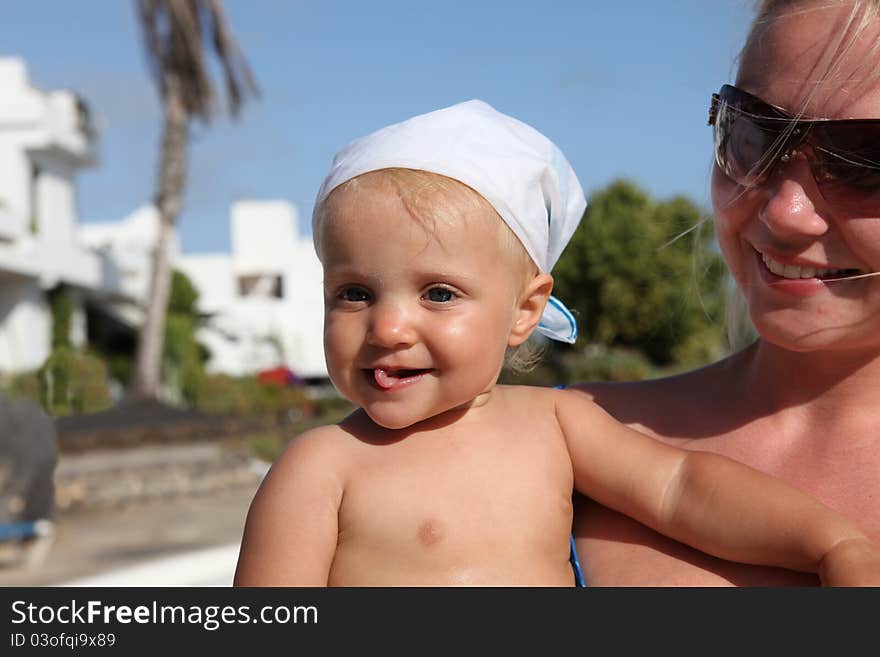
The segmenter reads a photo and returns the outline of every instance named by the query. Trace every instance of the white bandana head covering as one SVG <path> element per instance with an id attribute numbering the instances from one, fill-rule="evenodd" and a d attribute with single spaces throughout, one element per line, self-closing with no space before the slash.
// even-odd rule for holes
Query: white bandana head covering
<path id="1" fill-rule="evenodd" d="M 313 236 L 319 208 L 333 189 L 356 176 L 385 168 L 407 168 L 437 173 L 464 183 L 484 197 L 512 230 L 542 272 L 550 272 L 575 230 L 586 207 L 585 196 L 576 175 L 563 154 L 549 139 L 527 124 L 499 112 L 483 101 L 470 100 L 386 127 L 352 142 L 336 154 L 330 171 L 318 192 L 313 217 Z M 552 339 L 574 343 L 577 336 L 577 325 L 571 313 L 562 302 L 551 296 L 537 331 Z"/>

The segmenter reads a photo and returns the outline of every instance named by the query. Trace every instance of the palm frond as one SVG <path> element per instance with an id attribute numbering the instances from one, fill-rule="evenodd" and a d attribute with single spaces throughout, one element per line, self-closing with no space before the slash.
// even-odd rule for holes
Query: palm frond
<path id="1" fill-rule="evenodd" d="M 260 94 L 248 64 L 232 35 L 220 0 L 137 0 L 139 16 L 148 63 L 163 100 L 172 88 L 179 91 L 182 102 L 188 114 L 209 120 L 215 107 L 215 93 L 208 65 L 208 52 L 205 48 L 205 41 L 209 40 L 211 49 L 221 65 L 224 75 L 224 87 L 230 113 L 236 117 L 246 96 Z"/>

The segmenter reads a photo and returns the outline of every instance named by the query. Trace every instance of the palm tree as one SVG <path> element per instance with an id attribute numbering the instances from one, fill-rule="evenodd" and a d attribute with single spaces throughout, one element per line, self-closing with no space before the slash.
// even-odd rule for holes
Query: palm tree
<path id="1" fill-rule="evenodd" d="M 160 225 L 144 322 L 138 342 L 134 374 L 129 393 L 134 398 L 154 398 L 158 396 L 161 377 L 164 326 L 170 289 L 170 272 L 169 251 L 174 228 L 181 209 L 185 185 L 190 122 L 194 117 L 209 123 L 216 109 L 214 86 L 208 67 L 210 51 L 214 53 L 224 72 L 224 85 L 230 113 L 235 119 L 247 95 L 258 96 L 257 87 L 246 61 L 231 35 L 221 0 L 135 0 L 149 64 L 162 101 L 164 120 L 155 204 L 159 213 Z"/>

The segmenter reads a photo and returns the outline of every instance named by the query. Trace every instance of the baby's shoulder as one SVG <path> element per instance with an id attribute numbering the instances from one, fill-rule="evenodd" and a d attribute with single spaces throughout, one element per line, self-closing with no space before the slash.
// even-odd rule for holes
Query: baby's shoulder
<path id="1" fill-rule="evenodd" d="M 580 424 L 590 421 L 597 414 L 604 416 L 607 415 L 595 402 L 591 395 L 577 389 L 530 386 L 508 386 L 505 391 L 506 395 L 506 404 L 510 411 L 510 416 L 521 418 L 525 416 L 534 421 L 542 419 L 549 420 L 563 428 L 568 421 Z"/>
<path id="2" fill-rule="evenodd" d="M 552 412 L 556 410 L 559 405 L 582 405 L 595 406 L 595 401 L 591 395 L 580 389 L 565 387 L 520 386 L 505 386 L 505 392 L 509 403 L 535 408 L 540 407 Z"/>
<path id="3" fill-rule="evenodd" d="M 519 385 L 499 385 L 498 388 L 502 392 L 506 402 L 520 407 L 529 408 L 544 406 L 551 410 L 554 402 L 561 390 L 554 388 L 537 386 Z"/>
<path id="4" fill-rule="evenodd" d="M 299 449 L 306 450 L 319 450 L 338 449 L 343 447 L 346 441 L 347 432 L 338 424 L 330 424 L 313 427 L 299 434 L 294 438 L 290 442 L 291 447 L 295 446 Z"/>
<path id="5" fill-rule="evenodd" d="M 591 395 L 582 390 L 571 388 L 554 388 L 538 386 L 518 386 L 503 386 L 504 402 L 510 408 L 514 408 L 529 413 L 557 415 L 566 409 L 572 409 L 582 412 L 586 409 L 598 409 L 596 402 Z"/>
<path id="6" fill-rule="evenodd" d="M 514 405 L 536 417 L 550 417 L 565 435 L 571 433 L 615 426 L 619 424 L 600 406 L 589 392 L 576 388 L 562 387 L 554 388 L 521 386 L 515 393 Z"/>
<path id="7" fill-rule="evenodd" d="M 272 471 L 321 470 L 328 472 L 342 470 L 351 459 L 351 454 L 353 449 L 351 437 L 338 425 L 326 425 L 312 428 L 298 435 L 291 440 L 272 466 Z"/>

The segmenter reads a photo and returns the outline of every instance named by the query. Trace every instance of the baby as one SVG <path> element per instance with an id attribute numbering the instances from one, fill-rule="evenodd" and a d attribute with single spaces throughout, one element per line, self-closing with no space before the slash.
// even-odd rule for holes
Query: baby
<path id="1" fill-rule="evenodd" d="M 553 280 L 549 273 L 585 211 L 582 189 L 563 154 L 544 135 L 476 100 L 410 119 L 355 141 L 338 154 L 317 198 L 313 221 L 314 242 L 324 269 L 326 362 L 333 384 L 360 408 L 337 425 L 316 428 L 296 437 L 270 470 L 251 505 L 235 578 L 235 585 L 353 586 L 500 585 L 571 586 L 574 582 L 569 556 L 573 488 L 674 538 L 723 558 L 819 573 L 825 585 L 880 584 L 880 551 L 844 518 L 785 484 L 723 457 L 673 448 L 617 423 L 584 394 L 573 391 L 496 384 L 506 355 L 536 331 L 573 343 L 577 328 L 565 306 L 550 296 Z"/>

